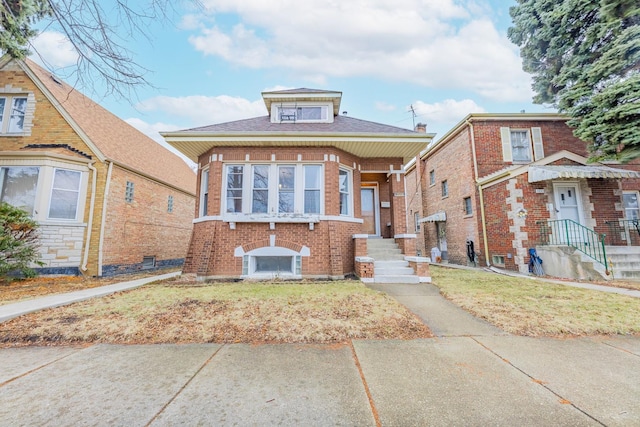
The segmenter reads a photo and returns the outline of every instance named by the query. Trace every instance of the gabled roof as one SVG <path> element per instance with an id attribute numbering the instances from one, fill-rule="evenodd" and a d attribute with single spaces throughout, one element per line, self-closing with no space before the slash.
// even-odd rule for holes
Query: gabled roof
<path id="1" fill-rule="evenodd" d="M 182 159 L 158 143 L 119 118 L 30 60 L 16 61 L 31 78 L 63 116 L 95 152 L 96 157 L 101 160 L 107 159 L 136 172 L 138 172 L 192 194 L 195 193 L 196 175 Z"/>
<path id="2" fill-rule="evenodd" d="M 333 146 L 363 158 L 380 157 L 401 157 L 406 161 L 418 154 L 432 139 L 435 134 L 428 134 L 388 125 L 354 118 L 348 116 L 340 115 L 335 117 L 333 123 L 273 123 L 268 116 L 264 116 L 173 132 L 160 132 L 163 137 L 173 146 L 195 161 L 199 156 L 215 146 L 314 146 L 318 147 Z"/>

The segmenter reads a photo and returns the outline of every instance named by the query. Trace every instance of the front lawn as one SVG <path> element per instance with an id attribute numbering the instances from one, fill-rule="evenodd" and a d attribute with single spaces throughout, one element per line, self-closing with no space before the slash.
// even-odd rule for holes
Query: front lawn
<path id="1" fill-rule="evenodd" d="M 608 334 L 640 334 L 640 299 L 631 297 L 543 282 L 526 278 L 518 278 L 476 270 L 472 271 L 431 266 L 431 273 L 433 281 L 440 289 L 443 295 L 457 305 L 510 333 L 531 336 L 573 336 Z"/>
<path id="2" fill-rule="evenodd" d="M 367 288 L 359 281 L 266 283 L 224 283 L 198 284 L 184 277 L 144 286 L 135 290 L 22 316 L 1 325 L 0 338 L 1 345 L 48 344 L 117 343 L 133 344 L 148 343 L 232 343 L 236 342 L 305 343 L 331 343 L 354 339 L 405 339 L 424 338 L 432 336 L 428 328 L 414 315 L 392 298 Z"/>

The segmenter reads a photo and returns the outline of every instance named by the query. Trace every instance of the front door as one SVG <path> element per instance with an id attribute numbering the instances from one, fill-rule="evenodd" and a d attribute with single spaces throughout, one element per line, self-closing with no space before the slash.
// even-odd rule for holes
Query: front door
<path id="1" fill-rule="evenodd" d="M 363 186 L 361 189 L 361 217 L 363 220 L 362 232 L 367 234 L 376 236 L 379 235 L 378 220 L 377 198 L 376 187 L 370 186 Z"/>
<path id="2" fill-rule="evenodd" d="M 584 237 L 580 231 L 580 228 L 573 223 L 583 224 L 577 184 L 563 183 L 553 185 L 557 210 L 557 215 L 559 220 L 570 220 L 559 229 L 560 233 L 560 238 L 562 242 L 567 243 L 567 236 L 572 243 L 583 242 Z"/>

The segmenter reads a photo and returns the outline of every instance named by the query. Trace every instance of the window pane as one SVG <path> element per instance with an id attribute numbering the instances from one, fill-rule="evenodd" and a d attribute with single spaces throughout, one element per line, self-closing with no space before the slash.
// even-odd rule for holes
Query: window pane
<path id="1" fill-rule="evenodd" d="M 4 111 L 6 103 L 6 98 L 0 98 L 0 131 L 2 131 L 2 127 L 4 116 Z"/>
<path id="2" fill-rule="evenodd" d="M 290 213 L 294 212 L 294 199 L 295 177 L 295 166 L 280 166 L 278 169 L 278 211 L 284 213 Z"/>
<path id="3" fill-rule="evenodd" d="M 201 183 L 201 189 L 200 189 L 202 196 L 200 209 L 201 211 L 201 216 L 207 216 L 208 212 L 208 197 L 209 175 L 209 170 L 202 170 Z"/>
<path id="4" fill-rule="evenodd" d="M 339 169 L 339 181 L 340 203 L 340 215 L 349 215 L 349 204 L 350 194 L 349 173 L 345 170 Z"/>
<path id="5" fill-rule="evenodd" d="M 12 104 L 9 126 L 8 132 L 19 132 L 23 131 L 25 114 L 26 112 L 27 98 L 14 98 Z"/>
<path id="6" fill-rule="evenodd" d="M 321 178 L 321 165 L 304 165 L 304 184 L 305 188 L 304 197 L 304 213 L 320 213 L 320 200 Z"/>
<path id="7" fill-rule="evenodd" d="M 514 161 L 530 161 L 530 146 L 528 132 L 526 131 L 512 131 L 511 134 L 512 156 Z"/>
<path id="8" fill-rule="evenodd" d="M 56 169 L 52 188 L 49 212 L 49 218 L 64 219 L 76 219 L 81 173 L 77 171 L 66 170 L 62 169 Z"/>
<path id="9" fill-rule="evenodd" d="M 242 198 L 243 176 L 243 166 L 228 166 L 227 171 L 227 212 L 236 213 L 242 212 Z"/>
<path id="10" fill-rule="evenodd" d="M 256 272 L 266 272 L 275 273 L 279 272 L 292 273 L 292 256 L 260 256 L 255 258 L 256 264 Z"/>
<path id="11" fill-rule="evenodd" d="M 269 170 L 270 166 L 266 165 L 257 165 L 253 167 L 253 182 L 252 203 L 252 213 L 268 213 L 268 197 L 269 175 Z"/>
<path id="12" fill-rule="evenodd" d="M 298 107 L 298 113 L 297 120 L 322 120 L 322 107 Z"/>
<path id="13" fill-rule="evenodd" d="M 316 214 L 320 213 L 320 190 L 305 190 L 304 195 L 304 213 L 316 213 Z"/>
<path id="14" fill-rule="evenodd" d="M 1 168 L 0 179 L 1 186 L 0 197 L 0 202 L 5 202 L 13 206 L 21 208 L 30 214 L 33 214 L 34 208 L 39 169 L 38 167 L 9 167 L 5 168 Z"/>
<path id="15" fill-rule="evenodd" d="M 625 211 L 625 215 L 626 219 L 633 220 L 640 219 L 640 208 L 637 193 L 627 193 L 623 195 L 623 200 Z"/>

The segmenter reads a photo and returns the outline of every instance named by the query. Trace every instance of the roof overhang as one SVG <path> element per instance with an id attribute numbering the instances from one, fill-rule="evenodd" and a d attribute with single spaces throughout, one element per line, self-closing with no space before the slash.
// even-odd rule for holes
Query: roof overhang
<path id="1" fill-rule="evenodd" d="M 434 214 L 428 216 L 419 220 L 420 223 L 429 222 L 442 222 L 446 221 L 446 214 L 443 210 Z"/>
<path id="2" fill-rule="evenodd" d="M 168 143 L 193 161 L 198 162 L 198 157 L 216 147 L 333 147 L 362 158 L 376 158 L 380 157 L 399 158 L 405 163 L 420 153 L 429 143 L 435 135 L 421 133 L 396 135 L 388 134 L 308 134 L 302 135 L 289 133 L 269 134 L 250 132 L 225 134 L 208 134 L 201 132 L 182 132 L 166 132 L 160 133 Z"/>
<path id="3" fill-rule="evenodd" d="M 626 178 L 640 178 L 640 173 L 635 171 L 623 169 L 619 169 L 606 166 L 597 165 L 578 165 L 552 166 L 530 165 L 528 172 L 528 182 L 536 182 L 560 179 L 569 179 L 584 178 L 588 179 L 609 178 L 617 179 Z"/>

